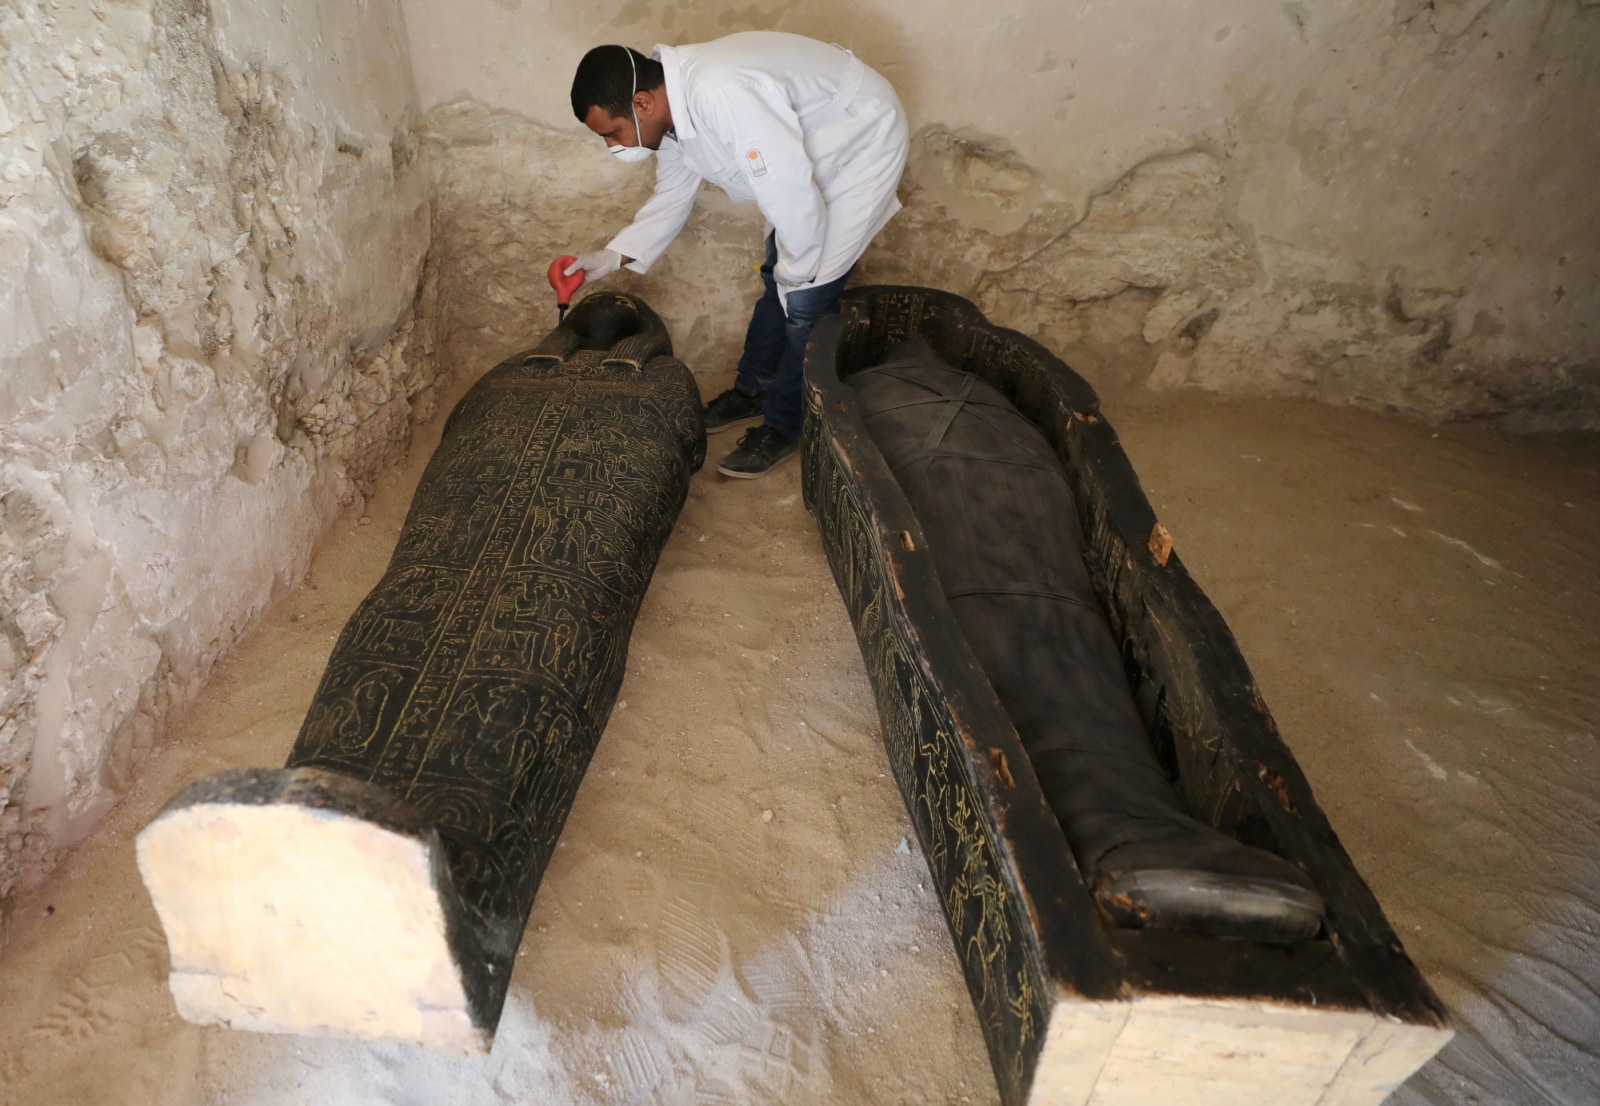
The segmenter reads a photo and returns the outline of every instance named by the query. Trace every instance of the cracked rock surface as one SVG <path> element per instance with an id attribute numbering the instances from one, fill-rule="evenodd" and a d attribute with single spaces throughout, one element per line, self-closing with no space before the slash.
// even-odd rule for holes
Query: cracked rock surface
<path id="1" fill-rule="evenodd" d="M 1371 691 L 1411 704 L 1350 738 L 1381 768 L 1390 807 L 1367 809 L 1366 777 L 1340 775 L 1353 756 L 1301 755 L 1363 869 L 1463 1024 L 1459 1042 L 1405 1091 L 1405 1102 L 1569 1100 L 1593 1082 L 1592 703 L 1570 660 L 1592 667 L 1593 471 L 1511 441 L 1450 453 L 1456 471 L 1431 466 L 1406 435 L 1432 433 L 1423 422 L 1358 433 L 1371 457 L 1331 451 L 1351 424 L 1257 405 L 1235 425 L 1194 391 L 1402 411 L 1434 423 L 1493 422 L 1497 430 L 1600 428 L 1600 2 L 1361 0 L 1359 3 L 806 5 L 521 0 L 10 0 L 0 5 L 0 945 L 7 914 L 165 750 L 186 760 L 162 781 L 211 765 L 222 741 L 241 763 L 274 763 L 263 737 L 292 730 L 294 707 L 206 709 L 204 727 L 175 730 L 219 661 L 286 596 L 298 595 L 314 546 L 389 476 L 434 398 L 541 335 L 555 322 L 544 272 L 551 257 L 601 244 L 645 198 L 651 175 L 606 155 L 569 114 L 566 83 L 576 56 L 597 41 L 694 42 L 751 26 L 846 43 L 896 84 L 913 120 L 904 209 L 863 260 L 855 280 L 935 284 L 970 298 L 1066 358 L 1120 404 L 1169 403 L 1143 425 L 1152 459 L 1165 428 L 1214 417 L 1286 464 L 1280 487 L 1195 464 L 1191 527 L 1222 527 L 1215 564 L 1251 563 L 1226 530 L 1287 520 L 1318 535 L 1279 552 L 1317 576 L 1351 571 L 1329 551 L 1357 552 L 1376 566 L 1362 605 L 1327 599 L 1320 634 L 1352 608 L 1375 613 L 1346 637 L 1380 642 L 1412 680 Z M 850 950 L 892 909 L 798 865 L 778 919 L 728 935 L 760 879 L 719 883 L 694 829 L 660 824 L 683 839 L 658 873 L 635 871 L 630 852 L 572 861 L 642 889 L 641 925 L 662 923 L 664 969 L 588 1013 L 593 987 L 566 977 L 538 999 L 622 1026 L 641 1002 L 677 1026 L 653 1037 L 598 1030 L 562 1062 L 593 1066 L 573 1099 L 602 1102 L 720 1049 L 713 1075 L 757 1100 L 826 1101 L 836 1086 L 881 1099 L 898 1092 L 859 1082 L 881 1053 L 862 1024 L 889 1026 L 901 1001 L 940 1010 L 939 1046 L 950 1061 L 904 1077 L 904 1098 L 981 1101 L 960 987 L 936 972 L 856 1006 L 826 975 L 909 946 L 936 947 L 912 880 L 884 892 L 909 919 L 867 954 Z M 614 285 L 648 297 L 708 395 L 726 385 L 758 291 L 761 219 L 707 188 L 681 238 L 648 275 L 619 274 Z M 773 709 L 807 715 L 826 735 L 813 747 L 770 739 L 759 748 L 803 779 L 811 757 L 868 755 L 871 718 L 846 645 L 790 622 L 832 591 L 813 562 L 782 577 L 806 600 L 731 631 L 732 651 L 662 679 L 720 678 L 773 642 L 837 661 L 824 683 L 854 705 L 796 704 L 799 669 L 732 676 L 710 708 L 748 729 L 772 727 Z M 0 1053 L 0 1084 L 80 1069 L 85 1025 L 168 1041 L 149 1079 L 200 1052 L 183 1027 L 148 1027 L 116 967 L 158 962 L 139 924 L 84 972 L 62 966 L 61 1006 L 30 1013 Z M 1316 598 L 1276 604 L 1270 590 L 1310 589 L 1306 572 L 1234 582 L 1213 576 L 1249 654 L 1265 670 L 1283 666 L 1268 697 L 1299 733 L 1330 703 L 1353 718 L 1367 645 L 1318 675 L 1323 640 L 1251 623 Z M 869 774 L 819 801 L 844 829 L 803 834 L 818 870 L 870 871 L 881 861 L 849 845 L 904 836 L 892 802 L 876 806 Z M 703 516 L 699 537 L 754 542 L 751 525 L 802 541 L 805 523 L 749 505 Z M 696 581 L 758 575 L 785 558 L 688 559 L 667 621 L 690 617 Z M 554 1088 L 569 1068 L 541 1068 L 545 1023 L 527 1017 L 533 1045 L 497 1077 L 507 1087 Z M 313 679 L 316 651 L 251 654 L 269 677 Z M 840 929 L 809 931 L 803 957 L 782 937 L 797 917 Z M 719 956 L 768 947 L 760 964 L 723 973 Z M 740 746 L 705 718 L 710 761 Z M 1391 502 L 1336 528 L 1337 506 Z M 1563 780 L 1552 805 L 1525 772 Z M 1342 478 L 1289 462 L 1303 456 L 1346 468 Z M 1386 809 L 1416 814 L 1397 842 Z"/>
<path id="2" fill-rule="evenodd" d="M 428 321 L 413 310 L 429 238 L 430 197 L 409 130 L 416 109 L 398 8 L 383 5 L 372 20 L 325 14 L 298 29 L 324 44 L 323 56 L 307 56 L 258 5 L 139 0 L 78 5 L 12 4 L 0 11 L 0 341 L 7 363 L 0 381 L 0 784 L 0 899 L 31 882 L 127 788 L 130 770 L 245 627 L 303 575 L 317 535 L 404 448 L 413 414 L 426 414 L 433 375 Z M 339 65 L 361 59 L 368 78 L 356 89 L 341 85 Z"/>

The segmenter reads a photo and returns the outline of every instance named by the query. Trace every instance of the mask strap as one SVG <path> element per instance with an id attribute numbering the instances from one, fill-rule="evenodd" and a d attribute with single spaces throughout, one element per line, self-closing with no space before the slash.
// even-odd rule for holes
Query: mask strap
<path id="1" fill-rule="evenodd" d="M 637 71 L 632 49 L 621 45 L 627 55 L 632 73 L 632 90 L 630 94 L 630 109 L 636 129 L 636 145 L 642 147 L 642 135 L 640 131 L 636 108 L 633 102 L 633 98 L 637 92 Z"/>

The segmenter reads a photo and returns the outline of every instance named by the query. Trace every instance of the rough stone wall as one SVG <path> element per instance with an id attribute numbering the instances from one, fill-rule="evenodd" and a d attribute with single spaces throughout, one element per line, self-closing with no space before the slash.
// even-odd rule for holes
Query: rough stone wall
<path id="1" fill-rule="evenodd" d="M 1043 5 L 1022 0 L 786 4 L 780 0 L 687 0 L 663 5 L 607 0 L 588 5 L 536 5 L 517 0 L 404 0 L 422 104 L 473 98 L 513 129 L 525 123 L 529 165 L 553 156 L 585 180 L 600 150 L 555 143 L 584 135 L 565 104 L 572 68 L 585 49 L 603 41 L 693 43 L 746 27 L 789 30 L 847 44 L 897 84 L 918 135 L 902 213 L 864 264 L 861 278 L 933 283 L 976 298 L 993 317 L 1063 349 L 1100 383 L 1310 395 L 1446 418 L 1493 417 L 1527 427 L 1600 426 L 1600 189 L 1600 137 L 1593 120 L 1600 93 L 1600 1 L 1519 4 L 1504 0 L 1141 0 Z M 573 247 L 604 240 L 594 213 L 535 201 L 536 220 Z M 710 286 L 732 269 L 720 252 L 698 262 L 685 242 L 666 255 L 682 279 Z M 711 212 L 699 232 L 729 244 L 756 233 Z M 443 202 L 475 206 L 466 188 Z M 543 265 L 528 264 L 526 281 L 540 283 Z"/>
<path id="2" fill-rule="evenodd" d="M 645 197 L 652 168 L 617 166 L 571 117 L 565 99 L 574 61 L 598 41 L 693 42 L 756 26 L 845 42 L 897 84 L 917 130 L 902 212 L 863 263 L 859 279 L 932 283 L 973 297 L 997 320 L 1043 338 L 1102 384 L 1288 393 L 1529 426 L 1600 426 L 1600 140 L 1600 0 L 1302 0 L 1131 0 L 1115 3 L 702 0 L 531 5 L 519 0 L 80 0 L 0 2 L 0 816 L 0 899 L 35 877 L 113 801 L 137 756 L 271 598 L 301 577 L 317 533 L 404 444 L 409 419 L 428 410 L 436 362 L 472 373 L 531 340 L 554 320 L 543 271 L 552 255 L 602 242 Z M 707 190 L 683 237 L 649 276 L 616 279 L 652 298 L 691 366 L 722 385 L 758 284 L 759 217 Z"/>
<path id="3" fill-rule="evenodd" d="M 558 321 L 555 300 L 545 274 L 552 259 L 607 239 L 649 196 L 653 178 L 651 168 L 625 167 L 604 153 L 599 141 L 465 99 L 435 107 L 424 116 L 419 131 L 434 180 L 436 213 L 427 292 L 442 363 L 476 374 L 537 340 Z M 715 359 L 739 348 L 750 304 L 760 292 L 760 220 L 753 208 L 737 208 L 718 193 L 705 191 L 675 247 L 645 276 L 623 272 L 611 282 L 645 297 L 669 325 L 676 353 L 701 374 L 716 372 Z"/>
<path id="4" fill-rule="evenodd" d="M 393 0 L 346 5 L 232 0 L 88 0 L 70 5 L 11 0 L 0 5 L 0 561 L 0 899 L 34 881 L 118 796 L 133 765 L 222 654 L 276 594 L 300 581 L 320 530 L 404 444 L 411 415 L 432 382 L 428 325 L 413 310 L 429 236 L 429 186 L 412 126 L 417 111 L 402 16 Z"/>

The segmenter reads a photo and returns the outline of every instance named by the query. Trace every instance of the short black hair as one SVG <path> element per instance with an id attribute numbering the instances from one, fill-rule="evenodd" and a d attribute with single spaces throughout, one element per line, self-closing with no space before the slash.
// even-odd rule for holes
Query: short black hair
<path id="1" fill-rule="evenodd" d="M 599 106 L 613 117 L 622 117 L 631 114 L 630 103 L 634 90 L 654 90 L 664 84 L 664 71 L 661 63 L 625 46 L 610 44 L 592 48 L 578 64 L 571 90 L 571 105 L 579 122 L 586 121 L 591 108 Z M 635 85 L 635 66 L 638 80 Z"/>

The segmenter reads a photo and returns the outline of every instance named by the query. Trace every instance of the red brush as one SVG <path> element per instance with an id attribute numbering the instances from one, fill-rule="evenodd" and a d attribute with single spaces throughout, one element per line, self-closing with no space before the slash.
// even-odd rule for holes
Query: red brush
<path id="1" fill-rule="evenodd" d="M 564 315 L 570 304 L 572 295 L 581 287 L 585 279 L 585 272 L 581 269 L 570 276 L 565 275 L 565 270 L 577 259 L 572 256 L 560 256 L 552 262 L 547 272 L 548 281 L 557 294 L 558 308 L 558 323 L 564 320 Z"/>

